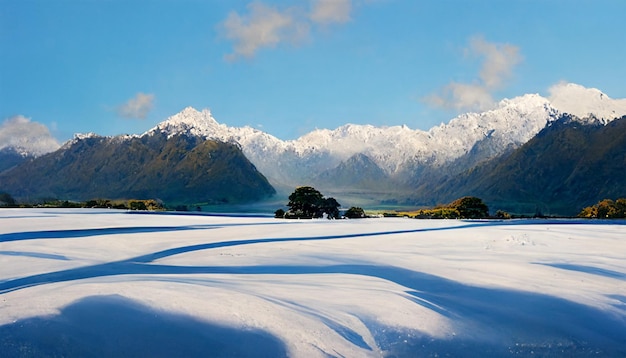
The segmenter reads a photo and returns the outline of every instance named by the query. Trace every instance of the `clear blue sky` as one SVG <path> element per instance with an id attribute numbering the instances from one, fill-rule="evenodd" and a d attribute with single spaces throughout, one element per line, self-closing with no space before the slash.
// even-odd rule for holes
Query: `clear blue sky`
<path id="1" fill-rule="evenodd" d="M 20 115 L 45 125 L 60 142 L 71 138 L 75 132 L 95 132 L 102 135 L 143 132 L 186 107 L 210 108 L 217 121 L 233 126 L 251 125 L 283 139 L 293 139 L 315 128 L 335 128 L 346 123 L 382 125 L 403 125 L 426 130 L 463 112 L 488 108 L 495 101 L 528 93 L 547 95 L 548 88 L 562 80 L 600 89 L 613 98 L 626 98 L 626 32 L 624 28 L 625 0 L 427 0 L 259 0 L 0 0 L 0 122 Z"/>

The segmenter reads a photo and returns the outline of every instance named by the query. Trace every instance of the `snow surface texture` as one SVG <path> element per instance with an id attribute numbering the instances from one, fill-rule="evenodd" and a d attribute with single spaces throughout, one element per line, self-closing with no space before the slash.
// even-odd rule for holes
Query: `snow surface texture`
<path id="1" fill-rule="evenodd" d="M 396 218 L 353 220 L 281 220 L 270 218 L 160 214 L 133 214 L 112 210 L 1 209 L 0 213 L 0 351 L 5 356 L 283 356 L 303 357 L 436 356 L 626 356 L 626 221 L 492 221 L 416 220 Z"/>

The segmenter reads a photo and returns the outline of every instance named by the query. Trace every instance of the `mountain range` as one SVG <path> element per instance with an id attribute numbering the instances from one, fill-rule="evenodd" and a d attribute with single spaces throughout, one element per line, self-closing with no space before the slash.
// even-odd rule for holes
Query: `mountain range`
<path id="1" fill-rule="evenodd" d="M 548 150 L 561 155 L 581 156 L 584 150 L 594 152 L 605 136 L 619 137 L 620 124 L 615 119 L 626 114 L 626 100 L 610 98 L 599 90 L 586 88 L 575 84 L 559 84 L 553 88 L 550 98 L 530 94 L 501 101 L 494 109 L 479 113 L 466 113 L 427 131 L 410 129 L 406 126 L 377 127 L 369 125 L 346 124 L 333 130 L 318 129 L 295 140 L 284 141 L 262 131 L 249 127 L 231 127 L 217 122 L 208 109 L 200 111 L 188 107 L 140 135 L 112 137 L 120 139 L 145 141 L 153 137 L 162 138 L 163 143 L 181 136 L 230 144 L 241 149 L 244 155 L 278 192 L 278 196 L 285 196 L 297 186 L 310 185 L 338 198 L 364 205 L 388 203 L 418 206 L 446 202 L 456 194 L 483 195 L 488 201 L 503 207 L 519 208 L 513 203 L 525 203 L 524 209 L 551 211 L 554 199 L 549 185 L 545 191 L 538 190 L 543 177 L 532 175 L 563 160 L 558 156 L 543 156 L 538 160 L 529 154 Z M 592 174 L 574 166 L 557 166 L 562 173 L 550 177 L 567 183 L 568 187 L 584 181 L 570 172 Z M 594 193 L 587 189 L 589 198 L 572 198 L 571 206 L 599 198 L 607 190 Z M 497 189 L 498 182 L 509 183 L 516 182 L 524 188 Z M 5 178 L 16 175 L 19 171 L 4 170 L 0 180 L 0 186 L 5 185 Z M 609 151 L 620 152 L 626 144 L 617 139 Z M 565 136 L 570 127 L 579 129 L 581 138 Z M 556 206 L 555 213 L 563 213 L 562 208 L 571 204 L 566 200 Z M 516 159 L 523 169 L 512 171 Z M 609 159 L 598 155 L 594 161 L 602 162 Z M 610 169 L 605 175 L 616 175 Z M 518 180 L 525 174 L 526 181 Z"/>

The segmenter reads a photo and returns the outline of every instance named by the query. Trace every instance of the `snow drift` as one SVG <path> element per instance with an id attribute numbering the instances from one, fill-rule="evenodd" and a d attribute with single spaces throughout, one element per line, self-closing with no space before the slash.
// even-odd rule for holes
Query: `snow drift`
<path id="1" fill-rule="evenodd" d="M 269 218 L 159 214 L 132 214 L 108 210 L 73 210 L 9 209 L 0 212 L 0 349 L 10 356 L 68 355 L 233 356 L 429 356 L 438 355 L 489 356 L 515 355 L 616 356 L 626 355 L 626 222 L 521 220 L 517 221 L 426 221 L 395 218 L 333 221 L 288 221 Z"/>

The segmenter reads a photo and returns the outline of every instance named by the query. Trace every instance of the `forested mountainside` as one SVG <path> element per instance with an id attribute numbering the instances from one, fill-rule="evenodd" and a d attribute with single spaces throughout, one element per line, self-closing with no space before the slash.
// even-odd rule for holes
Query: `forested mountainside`
<path id="1" fill-rule="evenodd" d="M 569 115 L 564 115 L 519 148 L 483 163 L 456 175 L 443 176 L 424 185 L 416 193 L 412 200 L 419 201 L 447 200 L 471 193 L 482 198 L 488 202 L 491 208 L 516 212 L 567 215 L 576 215 L 583 207 L 591 205 L 605 198 L 618 198 L 626 195 L 626 178 L 624 170 L 626 166 L 626 116 L 612 121 L 605 125 L 596 120 L 581 120 Z"/>
<path id="2" fill-rule="evenodd" d="M 276 192 L 265 178 L 246 158 L 237 145 L 185 135 L 168 136 L 162 133 L 150 136 L 136 137 L 125 136 L 115 137 L 102 137 L 94 135 L 78 137 L 56 151 L 25 162 L 0 174 L 0 188 L 17 198 L 30 200 L 47 197 L 74 200 L 84 200 L 96 198 L 155 198 L 170 203 L 236 203 L 256 201 L 272 195 Z"/>

